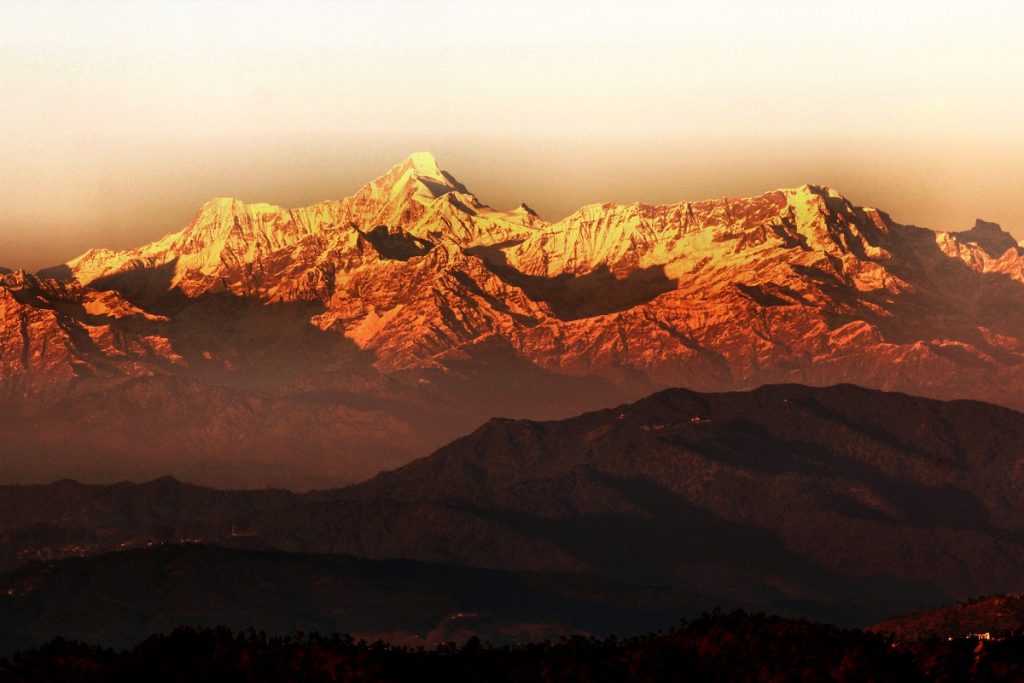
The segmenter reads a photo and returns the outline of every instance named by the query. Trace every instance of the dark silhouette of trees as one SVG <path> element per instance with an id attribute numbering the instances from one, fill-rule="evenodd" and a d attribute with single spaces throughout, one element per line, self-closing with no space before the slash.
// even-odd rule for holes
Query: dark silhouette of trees
<path id="1" fill-rule="evenodd" d="M 450 642 L 432 649 L 396 647 L 383 642 L 367 642 L 344 635 L 298 634 L 276 638 L 254 630 L 236 633 L 224 628 L 202 630 L 182 629 L 148 638 L 124 653 L 58 638 L 42 646 L 0 661 L 0 683 L 123 681 L 214 681 L 232 683 L 351 681 L 355 682 L 450 681 L 513 683 L 523 681 L 648 682 L 676 680 L 703 682 L 734 681 L 987 681 L 1024 680 L 1024 635 L 993 641 L 962 639 L 897 643 L 882 635 L 766 615 L 716 611 L 665 632 L 630 638 L 574 636 L 557 641 L 495 647 L 472 636 L 462 647 Z"/>

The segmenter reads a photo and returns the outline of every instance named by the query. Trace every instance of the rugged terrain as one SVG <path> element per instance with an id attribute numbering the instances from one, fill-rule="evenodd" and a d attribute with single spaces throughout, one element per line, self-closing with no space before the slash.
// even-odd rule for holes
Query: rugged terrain
<path id="1" fill-rule="evenodd" d="M 321 487 L 359 480 L 428 452 L 492 416 L 562 418 L 676 385 L 702 390 L 737 390 L 780 381 L 822 385 L 844 382 L 941 398 L 971 398 L 1024 408 L 1024 250 L 999 226 L 981 221 L 967 231 L 950 233 L 897 224 L 884 211 L 856 206 L 832 189 L 810 185 L 755 196 L 663 205 L 591 205 L 550 224 L 524 205 L 508 212 L 491 209 L 426 154 L 420 152 L 348 197 L 296 210 L 219 198 L 206 203 L 185 228 L 128 252 L 97 249 L 35 275 L 19 271 L 0 276 L 0 434 L 9 449 L 0 470 L 4 480 L 45 481 L 68 475 L 94 480 L 139 479 L 168 474 L 219 485 Z"/>

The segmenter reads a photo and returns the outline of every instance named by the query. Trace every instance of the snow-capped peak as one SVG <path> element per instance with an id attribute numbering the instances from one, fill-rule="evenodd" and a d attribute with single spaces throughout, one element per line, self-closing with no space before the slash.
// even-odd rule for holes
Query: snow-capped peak
<path id="1" fill-rule="evenodd" d="M 512 210 L 512 214 L 523 215 L 527 215 L 537 217 L 538 215 L 535 210 L 528 205 L 524 202 L 519 204 L 519 206 Z"/>
<path id="2" fill-rule="evenodd" d="M 779 191 L 791 196 L 812 196 L 827 197 L 835 199 L 846 199 L 843 195 L 834 188 L 824 185 L 806 183 L 798 187 L 788 188 L 780 188 Z"/>
<path id="3" fill-rule="evenodd" d="M 418 176 L 429 178 L 442 182 L 446 179 L 437 164 L 436 159 L 432 153 L 428 152 L 414 152 L 405 160 L 404 164 L 408 165 Z"/>
<path id="4" fill-rule="evenodd" d="M 421 205 L 429 204 L 433 200 L 450 192 L 458 192 L 470 194 L 466 187 L 448 173 L 440 169 L 434 156 L 428 152 L 416 152 L 381 176 L 364 186 L 356 196 L 378 202 L 382 201 L 392 205 L 400 205 L 410 200 Z"/>

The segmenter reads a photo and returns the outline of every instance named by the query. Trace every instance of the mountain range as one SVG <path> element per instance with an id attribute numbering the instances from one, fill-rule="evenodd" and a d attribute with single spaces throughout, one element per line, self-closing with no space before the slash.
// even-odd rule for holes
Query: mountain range
<path id="1" fill-rule="evenodd" d="M 0 477 L 8 481 L 47 481 L 62 475 L 98 481 L 173 475 L 213 485 L 321 488 L 358 481 L 430 451 L 496 415 L 550 420 L 628 401 L 672 385 L 708 391 L 738 390 L 781 381 L 823 386 L 843 382 L 940 398 L 972 398 L 1024 409 L 1024 250 L 999 226 L 981 221 L 965 232 L 941 232 L 895 223 L 884 211 L 856 206 L 831 188 L 809 185 L 759 195 L 655 206 L 594 204 L 550 224 L 525 205 L 504 212 L 488 207 L 426 153 L 417 153 L 348 197 L 296 210 L 219 198 L 206 203 L 183 229 L 134 250 L 95 249 L 34 275 L 20 270 L 0 275 L 0 434 L 10 454 L 0 462 Z"/>
<path id="2" fill-rule="evenodd" d="M 860 627 L 902 614 L 939 607 L 972 595 L 1024 592 L 1023 468 L 1024 414 L 975 401 L 941 401 L 844 385 L 822 388 L 778 384 L 749 392 L 711 394 L 669 389 L 636 402 L 559 421 L 494 419 L 431 455 L 351 487 L 302 493 L 279 490 L 221 491 L 164 478 L 144 484 L 86 485 L 74 482 L 0 487 L 0 576 L 0 623 L 14 639 L 27 614 L 37 614 L 38 635 L 87 611 L 82 605 L 122 605 L 115 596 L 127 580 L 152 585 L 145 602 L 117 608 L 137 611 L 140 627 L 117 632 L 125 643 L 186 614 L 173 593 L 191 585 L 222 600 L 189 599 L 190 623 L 214 626 L 225 615 L 257 615 L 267 624 L 296 624 L 304 608 L 310 621 L 344 631 L 414 635 L 422 639 L 452 611 L 485 613 L 495 632 L 516 633 L 532 622 L 559 631 L 617 629 L 719 606 L 762 610 Z M 404 560 L 394 594 L 377 618 L 322 593 L 324 583 L 362 581 Z M 508 581 L 530 606 L 553 600 L 564 606 L 531 616 L 497 599 Z M 431 599 L 429 609 L 401 608 L 418 584 Z M 244 566 L 275 581 L 237 583 Z M 455 588 L 463 580 L 481 588 L 468 594 Z M 375 583 L 365 589 L 375 595 L 384 589 Z"/>

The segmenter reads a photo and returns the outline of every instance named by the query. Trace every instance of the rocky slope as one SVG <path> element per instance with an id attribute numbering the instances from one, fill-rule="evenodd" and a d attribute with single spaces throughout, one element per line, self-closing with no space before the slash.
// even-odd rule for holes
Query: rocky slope
<path id="1" fill-rule="evenodd" d="M 166 337 L 159 333 L 159 324 L 168 318 L 144 312 L 114 291 L 100 291 L 83 287 L 76 282 L 44 279 L 19 271 L 0 275 L 0 375 L 3 379 L 2 389 L 5 394 L 52 387 L 64 389 L 70 380 L 94 377 L 144 376 L 153 374 L 182 360 Z"/>
<path id="2" fill-rule="evenodd" d="M 241 480 L 236 434 L 253 431 L 257 460 L 270 469 L 251 483 L 328 484 L 352 480 L 426 452 L 492 415 L 563 417 L 676 384 L 702 390 L 742 389 L 776 381 L 820 385 L 845 382 L 942 398 L 974 398 L 1024 408 L 1024 251 L 999 227 L 981 220 L 968 232 L 946 233 L 897 224 L 882 211 L 855 206 L 832 189 L 811 185 L 751 197 L 662 205 L 591 205 L 556 223 L 546 223 L 526 207 L 501 212 L 488 207 L 425 153 L 420 152 L 348 197 L 294 210 L 221 198 L 207 203 L 183 229 L 146 246 L 119 252 L 97 248 L 32 279 L 45 291 L 74 290 L 77 297 L 114 296 L 135 312 L 105 322 L 114 338 L 90 345 L 67 339 L 82 320 L 39 297 L 16 296 L 26 274 L 4 275 L 0 287 L 5 302 L 0 330 L 4 342 L 0 389 L 21 418 L 56 421 L 52 434 L 75 435 L 81 451 L 102 452 L 106 436 L 147 419 L 152 425 L 131 450 L 119 447 L 115 458 L 128 464 L 149 453 L 154 463 L 166 462 L 168 451 L 221 453 L 223 478 L 210 479 L 193 468 L 147 468 L 225 484 Z M 274 404 L 274 409 L 243 425 L 180 422 L 174 431 L 160 430 L 161 415 L 138 416 L 119 387 L 127 383 L 182 414 L 198 395 L 197 417 L 238 412 L 233 406 Z M 336 457 L 323 454 L 304 483 L 269 471 L 330 447 L 274 415 L 309 414 L 309 424 L 333 424 Z M 67 436 L 36 444 L 22 434 L 16 460 L 70 450 Z M 359 416 L 346 431 L 336 405 L 340 395 Z M 19 429 L 0 420 L 0 434 L 18 442 Z M 298 446 L 291 455 L 283 437 L 290 430 Z M 52 396 L 73 397 L 55 409 Z"/>

